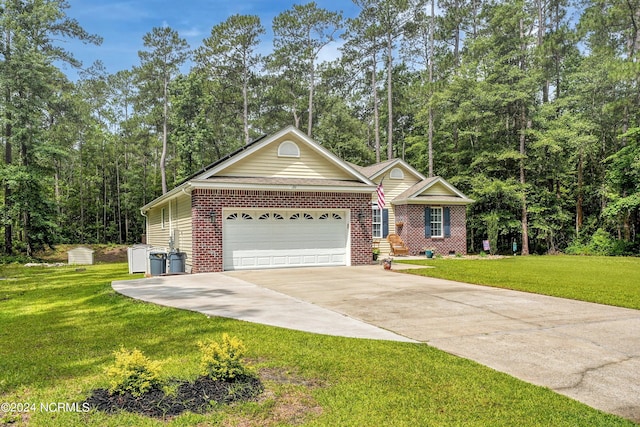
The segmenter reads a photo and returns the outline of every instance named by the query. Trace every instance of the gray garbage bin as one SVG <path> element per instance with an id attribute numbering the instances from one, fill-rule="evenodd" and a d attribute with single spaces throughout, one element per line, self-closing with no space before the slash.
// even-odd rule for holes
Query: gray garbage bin
<path id="1" fill-rule="evenodd" d="M 166 264 L 167 254 L 164 252 L 150 252 L 149 256 L 150 260 L 150 274 L 153 276 L 161 275 L 166 273 Z"/>
<path id="2" fill-rule="evenodd" d="M 169 265 L 171 273 L 185 273 L 185 267 L 186 253 L 182 252 L 171 252 L 169 255 Z"/>

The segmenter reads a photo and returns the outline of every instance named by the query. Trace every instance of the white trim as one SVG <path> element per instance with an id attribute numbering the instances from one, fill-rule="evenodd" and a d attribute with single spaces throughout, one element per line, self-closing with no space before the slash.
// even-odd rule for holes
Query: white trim
<path id="1" fill-rule="evenodd" d="M 408 204 L 423 205 L 436 205 L 459 206 L 465 206 L 471 204 L 475 202 L 475 200 L 466 198 L 458 200 L 451 200 L 437 199 L 435 195 L 434 198 L 429 200 L 411 199 L 392 200 L 390 204 L 397 205 L 404 205 Z"/>
<path id="2" fill-rule="evenodd" d="M 383 231 L 384 227 L 383 210 L 376 204 L 372 204 L 372 238 L 375 239 L 383 239 Z M 376 225 L 377 224 L 381 225 L 380 226 L 379 235 L 374 234 L 374 225 Z M 374 222 L 375 212 L 378 212 L 380 221 L 378 222 Z"/>
<path id="3" fill-rule="evenodd" d="M 400 165 L 407 169 L 410 173 L 416 177 L 418 182 L 427 179 L 427 177 L 423 175 L 403 160 L 399 158 L 385 166 L 384 168 L 376 172 L 376 173 L 369 177 L 369 179 L 374 180 L 381 175 L 382 175 L 391 169 Z"/>
<path id="4" fill-rule="evenodd" d="M 180 195 L 180 193 L 190 194 L 191 186 L 189 182 L 186 182 L 166 193 L 160 196 L 139 209 L 143 215 L 148 211 L 155 206 L 164 202 L 172 199 Z"/>
<path id="5" fill-rule="evenodd" d="M 315 151 L 322 155 L 333 164 L 358 180 L 366 184 L 374 185 L 372 181 L 367 177 L 363 175 L 328 150 L 324 148 L 298 129 L 293 126 L 288 126 L 278 132 L 259 141 L 245 150 L 228 159 L 220 164 L 196 177 L 192 180 L 199 181 L 214 176 L 220 172 L 277 140 L 280 139 L 288 134 L 292 134 Z"/>
<path id="6" fill-rule="evenodd" d="M 142 215 L 159 204 L 175 197 L 181 192 L 189 192 L 194 188 L 229 189 L 247 189 L 285 191 L 317 191 L 363 193 L 373 193 L 377 185 L 367 177 L 310 138 L 298 129 L 292 126 L 288 126 L 278 132 L 259 141 L 226 160 L 166 193 L 147 204 L 140 209 Z M 308 185 L 291 185 L 222 183 L 204 184 L 206 180 L 266 146 L 283 137 L 290 133 L 309 147 L 323 156 L 329 161 L 355 179 L 367 186 L 354 186 Z"/>
<path id="7" fill-rule="evenodd" d="M 444 212 L 443 207 L 438 206 L 436 207 L 432 206 L 431 208 L 430 206 L 430 218 L 429 218 L 431 234 L 429 237 L 432 238 L 444 238 Z M 440 221 L 438 222 L 440 225 L 440 234 L 436 235 L 433 234 L 433 225 L 434 223 L 432 219 L 433 214 L 436 210 L 440 212 Z"/>
<path id="8" fill-rule="evenodd" d="M 190 182 L 191 188 L 206 189 L 228 189 L 251 190 L 295 191 L 316 191 L 327 192 L 350 193 L 372 193 L 376 190 L 376 185 L 358 186 L 343 186 L 317 185 L 303 184 L 305 185 L 290 184 L 250 183 L 252 184 L 242 183 L 219 182 L 207 180 L 194 180 Z"/>
<path id="9" fill-rule="evenodd" d="M 275 191 L 306 192 L 304 191 L 321 192 L 344 193 L 355 193 L 370 194 L 374 192 L 376 188 L 375 184 L 364 186 L 342 186 L 320 185 L 272 184 L 255 184 L 219 182 L 207 180 L 191 180 L 152 201 L 140 209 L 142 215 L 157 205 L 170 201 L 175 198 L 179 197 L 182 193 L 190 195 L 193 189 L 219 189 L 242 190 Z"/>
<path id="10" fill-rule="evenodd" d="M 408 197 L 409 200 L 420 195 L 437 183 L 440 183 L 457 196 L 463 199 L 470 200 L 465 195 L 442 178 L 440 177 L 436 177 L 428 183 L 423 187 Z"/>

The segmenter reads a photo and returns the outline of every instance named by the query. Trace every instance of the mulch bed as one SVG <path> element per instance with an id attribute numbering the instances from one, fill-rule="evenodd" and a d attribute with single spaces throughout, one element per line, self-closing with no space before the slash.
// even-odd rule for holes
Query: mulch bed
<path id="1" fill-rule="evenodd" d="M 113 413 L 122 410 L 141 414 L 152 417 L 176 416 L 186 411 L 197 413 L 204 413 L 210 410 L 213 404 L 226 404 L 238 401 L 245 401 L 253 399 L 263 392 L 264 388 L 260 380 L 254 377 L 247 377 L 239 378 L 232 382 L 215 381 L 207 377 L 201 377 L 192 382 L 174 380 L 171 384 L 171 389 L 176 390 L 175 393 L 167 394 L 161 389 L 155 388 L 139 397 L 133 396 L 129 393 L 121 394 L 112 394 L 106 389 L 96 389 L 86 401 L 92 408 L 109 413 Z"/>

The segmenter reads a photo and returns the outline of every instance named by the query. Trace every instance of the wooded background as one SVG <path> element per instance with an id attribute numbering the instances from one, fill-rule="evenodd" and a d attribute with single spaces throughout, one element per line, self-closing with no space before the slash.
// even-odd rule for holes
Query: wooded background
<path id="1" fill-rule="evenodd" d="M 67 37 L 100 44 L 100 36 L 86 33 L 77 21 L 67 18 L 68 3 L 61 0 L 4 0 L 0 2 L 0 132 L 4 154 L 0 169 L 2 246 L 5 256 L 18 253 L 30 255 L 45 246 L 60 243 L 133 243 L 139 241 L 145 222 L 138 209 L 199 169 L 260 136 L 293 123 L 341 158 L 360 165 L 395 157 L 402 158 L 426 175 L 440 175 L 477 201 L 468 208 L 469 251 L 480 251 L 482 239 L 492 240 L 494 249 L 510 252 L 514 241 L 523 253 L 556 253 L 639 254 L 640 198 L 640 0 L 522 0 L 500 1 L 452 0 L 354 0 L 361 13 L 355 18 L 345 19 L 340 12 L 325 10 L 312 2 L 283 11 L 270 23 L 261 22 L 258 16 L 236 15 L 213 27 L 200 46 L 191 46 L 171 27 L 149 28 L 138 66 L 109 75 L 99 62 L 83 70 L 73 82 L 58 67 L 63 63 L 81 66 L 58 42 Z M 322 48 L 337 41 L 342 47 L 339 59 L 321 61 Z M 273 29 L 272 51 L 260 52 L 267 24 Z"/>

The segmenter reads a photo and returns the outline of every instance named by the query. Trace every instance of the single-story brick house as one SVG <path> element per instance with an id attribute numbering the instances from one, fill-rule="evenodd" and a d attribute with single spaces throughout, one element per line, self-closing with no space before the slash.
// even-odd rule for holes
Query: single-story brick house
<path id="1" fill-rule="evenodd" d="M 473 202 L 440 177 L 427 179 L 403 161 L 396 159 L 363 168 L 345 162 L 294 127 L 288 127 L 272 135 L 260 138 L 208 166 L 172 190 L 141 208 L 141 212 L 146 218 L 147 243 L 155 247 L 174 247 L 187 254 L 187 270 L 195 273 L 229 270 L 305 266 L 354 265 L 371 264 L 371 246 L 378 240 L 383 253 L 388 248 L 384 239 L 389 232 L 396 232 L 404 238 L 412 253 L 418 253 L 426 247 L 434 247 L 441 252 L 466 253 L 465 205 Z M 386 194 L 387 207 L 383 210 L 378 209 L 376 188 L 381 181 Z"/>

